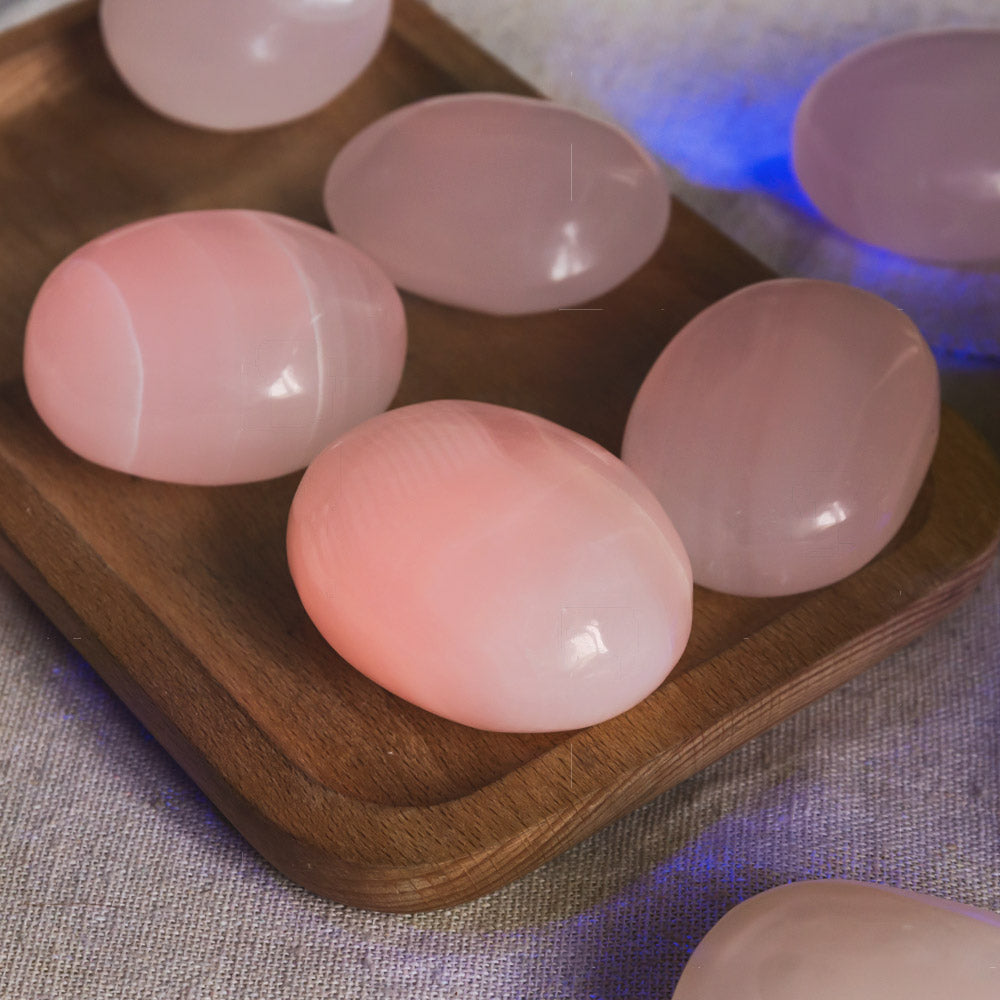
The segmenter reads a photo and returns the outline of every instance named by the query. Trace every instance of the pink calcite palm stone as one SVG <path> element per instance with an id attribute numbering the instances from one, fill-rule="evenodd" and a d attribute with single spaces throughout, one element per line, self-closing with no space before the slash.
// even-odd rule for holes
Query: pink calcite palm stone
<path id="1" fill-rule="evenodd" d="M 432 401 L 393 410 L 356 427 L 323 452 L 308 468 L 292 504 L 288 529 L 288 562 L 304 607 L 320 631 L 349 663 L 380 685 L 423 708 L 466 725 L 498 731 L 570 730 L 603 721 L 635 705 L 661 683 L 683 652 L 691 627 L 692 585 L 689 563 L 674 528 L 647 489 L 617 458 L 584 437 L 532 414 L 474 401 Z"/>
<path id="2" fill-rule="evenodd" d="M 29 315 L 24 358 L 25 379 L 34 408 L 57 437 L 81 456 L 111 468 L 149 478 L 192 484 L 226 484 L 270 478 L 301 468 L 342 431 L 386 408 L 399 384 L 406 350 L 405 319 L 398 293 L 372 260 L 327 231 L 274 214 L 234 209 L 173 214 L 125 226 L 81 247 L 60 264 L 44 282 Z"/>
<path id="3" fill-rule="evenodd" d="M 400 287 L 441 302 L 495 314 L 524 314 L 568 307 L 601 295 L 626 279 L 650 257 L 662 241 L 669 216 L 670 196 L 664 173 L 654 159 L 620 129 L 547 101 L 489 93 L 448 96 L 416 102 L 385 116 L 354 137 L 336 157 L 326 177 L 325 204 L 334 229 L 369 253 Z"/>
<path id="4" fill-rule="evenodd" d="M 926 474 L 939 431 L 939 384 L 935 362 L 918 330 L 902 312 L 876 296 L 842 284 L 808 279 L 782 279 L 748 286 L 702 311 L 669 343 L 643 382 L 628 418 L 622 456 L 658 496 L 685 543 L 697 583 L 724 592 L 750 596 L 782 595 L 813 589 L 842 579 L 872 559 L 900 527 Z"/>
<path id="5" fill-rule="evenodd" d="M 214 129 L 235 130 L 267 126 L 303 116 L 332 99 L 360 74 L 380 48 L 388 23 L 392 0 L 101 0 L 100 21 L 106 49 L 118 72 L 137 96 L 160 113 L 186 123 Z"/>
<path id="6" fill-rule="evenodd" d="M 694 951 L 680 979 L 672 1000 L 996 1000 L 1000 995 L 1000 915 L 936 897 L 857 882 L 830 880 L 788 884 L 751 897 L 724 915 Z"/>
<path id="7" fill-rule="evenodd" d="M 854 52 L 820 77 L 801 103 L 793 129 L 793 164 L 801 184 L 817 207 L 830 221 L 858 239 L 911 256 L 948 261 L 972 261 L 1000 256 L 1000 30 L 948 30 L 899 36 Z"/>

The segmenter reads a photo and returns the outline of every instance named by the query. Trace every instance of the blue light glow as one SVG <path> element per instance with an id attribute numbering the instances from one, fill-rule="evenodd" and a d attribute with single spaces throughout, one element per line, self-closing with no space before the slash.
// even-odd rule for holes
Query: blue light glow
<path id="1" fill-rule="evenodd" d="M 691 40 L 690 50 L 676 44 L 660 58 L 621 75 L 617 89 L 608 90 L 603 76 L 583 82 L 584 93 L 598 97 L 605 112 L 626 126 L 671 169 L 679 195 L 782 273 L 841 281 L 876 293 L 907 312 L 943 360 L 961 357 L 968 368 L 980 357 L 987 368 L 1000 356 L 1000 267 L 953 266 L 914 260 L 852 239 L 822 219 L 798 183 L 791 166 L 792 130 L 797 107 L 815 80 L 838 59 L 862 45 L 914 27 L 911 13 L 901 10 L 882 19 L 853 23 L 831 16 L 830 34 L 812 49 L 802 47 L 800 38 L 781 30 L 740 36 L 755 29 L 754 19 L 714 20 L 708 6 L 701 17 L 691 10 L 679 15 Z M 721 37 L 726 44 L 709 44 L 708 34 Z"/>

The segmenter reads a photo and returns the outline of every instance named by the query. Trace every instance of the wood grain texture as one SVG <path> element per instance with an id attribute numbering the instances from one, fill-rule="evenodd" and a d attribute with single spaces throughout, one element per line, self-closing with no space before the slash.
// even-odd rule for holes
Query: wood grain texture
<path id="1" fill-rule="evenodd" d="M 874 562 L 833 588 L 788 598 L 751 601 L 697 590 L 693 636 L 681 664 L 659 690 L 630 712 L 599 726 L 569 734 L 485 734 L 432 716 L 373 686 L 326 646 L 299 606 L 284 560 L 284 519 L 299 476 L 241 487 L 195 488 L 148 482 L 92 466 L 60 446 L 33 414 L 20 375 L 23 330 L 30 303 L 47 271 L 82 242 L 126 221 L 171 210 L 233 206 L 269 209 L 322 225 L 321 179 L 336 150 L 359 129 L 395 106 L 433 94 L 472 88 L 529 92 L 528 88 L 413 0 L 398 0 L 392 33 L 375 65 L 337 101 L 304 121 L 256 133 L 227 135 L 196 131 L 163 120 L 133 101 L 104 58 L 88 2 L 5 38 L 0 53 L 0 561 L 260 853 L 306 888 L 353 905 L 399 912 L 453 905 L 500 887 L 683 779 L 909 641 L 969 593 L 989 564 L 1000 532 L 1000 472 L 988 448 L 963 421 L 946 411 L 940 446 L 918 501 L 898 536 Z M 668 237 L 656 257 L 625 286 L 591 304 L 600 310 L 511 319 L 480 316 L 406 296 L 411 345 L 397 404 L 438 397 L 467 397 L 521 407 L 572 427 L 617 452 L 629 404 L 648 367 L 673 333 L 706 304 L 769 273 L 682 205 L 676 205 Z"/>

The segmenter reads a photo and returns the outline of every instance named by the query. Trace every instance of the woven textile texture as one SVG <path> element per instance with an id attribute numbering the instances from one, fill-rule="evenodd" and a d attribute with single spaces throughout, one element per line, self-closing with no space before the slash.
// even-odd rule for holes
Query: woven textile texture
<path id="1" fill-rule="evenodd" d="M 472 998 L 668 998 L 690 949 L 730 906 L 756 892 L 795 879 L 837 876 L 884 882 L 1000 911 L 1000 565 L 996 563 L 974 597 L 917 642 L 654 802 L 502 891 L 449 911 L 411 916 L 367 913 L 322 900 L 291 884 L 260 860 L 11 583 L 0 582 L 0 853 L 0 995 L 11 1000 L 229 1000 Z"/>
<path id="2" fill-rule="evenodd" d="M 251 850 L 8 578 L 0 574 L 0 996 L 8 1000 L 445 1000 L 669 999 L 686 958 L 714 921 L 741 899 L 789 880 L 837 876 L 882 882 L 1000 911 L 1000 563 L 994 563 L 977 594 L 919 640 L 707 770 L 524 878 L 484 899 L 443 912 L 411 916 L 365 913 L 314 897 L 284 879 Z M 547 94 L 623 123 L 664 158 L 679 195 L 781 272 L 847 280 L 882 293 L 912 313 L 936 349 L 950 400 L 1000 445 L 1000 270 L 960 271 L 915 263 L 857 246 L 810 214 L 788 173 L 787 130 L 798 99 L 818 72 L 857 45 L 913 27 L 1000 22 L 992 0 L 842 0 L 703 0 L 431 0 L 434 6 Z M 51 0 L 0 0 L 0 27 L 55 3 Z"/>
<path id="3" fill-rule="evenodd" d="M 952 352 L 989 354 L 1000 362 L 1000 273 L 954 269 L 913 261 L 858 244 L 816 218 L 794 181 L 789 162 L 789 135 L 796 107 L 813 80 L 838 59 L 861 46 L 904 31 L 957 26 L 1000 26 L 1000 8 L 986 0 L 895 0 L 889 5 L 870 0 L 758 0 L 748 3 L 737 0 L 557 0 L 518 0 L 484 9 L 474 0 L 435 0 L 432 4 L 547 95 L 612 119 L 628 128 L 666 162 L 678 193 L 689 204 L 780 273 L 845 281 L 885 296 L 912 315 L 932 344 Z"/>

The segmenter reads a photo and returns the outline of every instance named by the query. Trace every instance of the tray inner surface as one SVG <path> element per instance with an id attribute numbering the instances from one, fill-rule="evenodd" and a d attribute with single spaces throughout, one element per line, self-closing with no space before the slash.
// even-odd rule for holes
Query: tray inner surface
<path id="1" fill-rule="evenodd" d="M 88 2 L 15 33 L 0 46 L 0 282 L 0 560 L 260 852 L 310 889 L 356 905 L 408 911 L 446 905 L 495 889 L 685 777 L 911 639 L 972 589 L 995 549 L 1000 492 L 996 464 L 976 434 L 947 412 L 935 465 L 906 524 L 885 553 L 846 582 L 811 594 L 772 600 L 740 599 L 697 590 L 693 638 L 678 669 L 653 697 L 622 717 L 575 734 L 510 735 L 479 732 L 432 716 L 377 688 L 343 662 L 320 638 L 298 603 L 284 560 L 284 521 L 299 475 L 260 484 L 210 489 L 149 483 L 92 466 L 68 452 L 41 425 L 29 405 L 20 374 L 23 329 L 30 303 L 45 274 L 80 243 L 127 221 L 169 211 L 226 206 L 269 209 L 325 226 L 320 197 L 322 175 L 338 148 L 360 128 L 396 106 L 434 94 L 467 89 L 529 90 L 414 0 L 399 0 L 386 48 L 361 79 L 325 110 L 289 126 L 241 135 L 206 133 L 164 121 L 135 102 L 105 60 Z M 485 317 L 405 296 L 410 335 L 407 369 L 395 405 L 439 397 L 473 398 L 520 407 L 570 426 L 617 452 L 628 407 L 647 369 L 671 335 L 704 306 L 742 285 L 770 276 L 765 268 L 677 203 L 667 239 L 656 257 L 625 285 L 582 310 L 513 319 Z"/>

